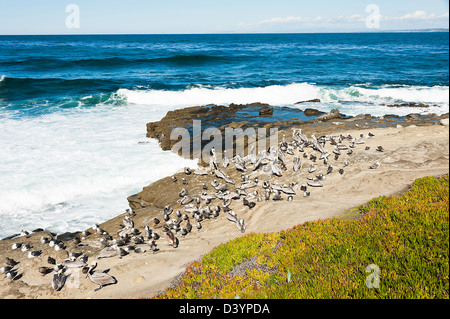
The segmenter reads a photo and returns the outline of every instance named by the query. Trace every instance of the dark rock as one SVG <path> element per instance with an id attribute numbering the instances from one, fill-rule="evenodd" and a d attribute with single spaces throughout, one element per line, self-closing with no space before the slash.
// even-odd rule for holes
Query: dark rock
<path id="1" fill-rule="evenodd" d="M 426 108 L 430 107 L 430 105 L 422 103 L 409 102 L 409 103 L 394 104 L 386 105 L 389 107 L 415 107 Z"/>
<path id="2" fill-rule="evenodd" d="M 296 102 L 295 104 L 310 103 L 319 103 L 322 101 L 319 99 L 310 99 L 312 100 L 302 101 Z"/>
<path id="3" fill-rule="evenodd" d="M 272 116 L 273 114 L 273 108 L 269 106 L 263 106 L 259 111 L 259 116 Z"/>
<path id="4" fill-rule="evenodd" d="M 338 109 L 333 109 L 328 113 L 317 117 L 314 121 L 317 122 L 323 122 L 328 121 L 334 119 L 342 118 L 343 116 L 339 111 Z"/>
<path id="5" fill-rule="evenodd" d="M 315 116 L 325 114 L 325 112 L 320 111 L 316 109 L 310 108 L 308 108 L 304 110 L 304 114 L 307 116 Z"/>

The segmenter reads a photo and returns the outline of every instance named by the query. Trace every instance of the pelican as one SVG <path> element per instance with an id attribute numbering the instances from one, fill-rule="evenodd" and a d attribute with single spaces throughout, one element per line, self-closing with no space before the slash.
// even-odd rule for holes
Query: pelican
<path id="1" fill-rule="evenodd" d="M 281 169 L 278 163 L 276 162 L 278 161 L 274 161 L 274 163 L 272 165 L 271 170 L 272 174 L 277 176 L 279 177 L 283 176 L 282 175 Z"/>
<path id="2" fill-rule="evenodd" d="M 173 233 L 169 230 L 166 233 L 166 238 L 169 243 L 173 248 L 177 248 L 178 246 L 178 240 Z"/>
<path id="3" fill-rule="evenodd" d="M 150 228 L 148 227 L 150 226 L 145 226 L 144 229 L 146 238 L 149 239 L 151 238 L 151 234 L 152 232 Z"/>
<path id="4" fill-rule="evenodd" d="M 53 271 L 53 268 L 49 267 L 42 266 L 44 267 L 39 267 L 38 269 L 39 273 L 40 273 L 44 276 L 49 273 Z"/>
<path id="5" fill-rule="evenodd" d="M 66 277 L 63 272 L 63 269 L 59 269 L 58 272 L 54 273 L 52 279 L 52 288 L 56 291 L 58 291 L 62 289 L 65 283 L 66 279 Z"/>
<path id="6" fill-rule="evenodd" d="M 186 195 L 186 197 L 185 195 L 181 201 L 180 200 L 181 205 L 185 205 L 188 204 L 193 201 L 193 198 L 188 195 Z"/>
<path id="7" fill-rule="evenodd" d="M 106 247 L 100 251 L 98 255 L 96 257 L 97 259 L 106 258 L 110 258 L 118 255 L 119 253 L 117 244 L 115 247 Z"/>
<path id="8" fill-rule="evenodd" d="M 228 157 L 224 156 L 222 164 L 225 169 L 227 166 L 229 166 L 230 161 Z M 224 154 L 226 154 L 227 150 L 224 150 Z"/>
<path id="9" fill-rule="evenodd" d="M 94 262 L 88 269 L 86 277 L 90 277 L 88 278 L 94 283 L 100 286 L 93 291 L 97 291 L 107 285 L 118 283 L 116 279 L 110 275 L 106 273 L 94 272 L 93 271 L 97 266 L 97 262 Z"/>
<path id="10" fill-rule="evenodd" d="M 297 155 L 293 160 L 293 164 L 294 164 L 293 168 L 294 172 L 298 172 L 296 171 L 300 170 L 301 166 L 301 158 L 299 154 L 299 148 L 297 151 Z"/>
<path id="11" fill-rule="evenodd" d="M 9 266 L 16 266 L 14 265 L 18 264 L 18 262 L 11 258 L 7 257 L 6 258 L 6 264 Z"/>
<path id="12" fill-rule="evenodd" d="M 319 180 L 311 180 L 313 181 L 308 180 L 307 183 L 309 186 L 314 187 L 323 187 L 323 186 L 320 182 Z"/>
<path id="13" fill-rule="evenodd" d="M 311 164 L 309 170 L 308 169 L 309 173 L 311 173 L 317 170 L 317 165 Z"/>
<path id="14" fill-rule="evenodd" d="M 333 171 L 333 167 L 330 163 L 329 167 L 328 165 L 327 174 L 329 174 Z"/>
<path id="15" fill-rule="evenodd" d="M 83 256 L 76 258 L 73 257 L 62 261 L 62 265 L 68 268 L 80 268 L 85 266 L 86 264 L 87 257 Z"/>
<path id="16" fill-rule="evenodd" d="M 244 218 L 243 220 L 242 218 L 237 221 L 239 222 L 236 222 L 236 225 L 239 231 L 242 231 L 240 232 L 244 233 L 246 229 L 246 224 L 244 220 Z"/>
<path id="17" fill-rule="evenodd" d="M 207 170 L 203 168 L 196 168 L 198 169 L 194 170 L 194 175 L 207 175 L 209 174 Z"/>
<path id="18" fill-rule="evenodd" d="M 132 228 L 134 227 L 134 223 L 132 219 L 132 218 L 127 215 L 126 215 L 123 220 L 123 223 L 126 228 Z"/>
<path id="19" fill-rule="evenodd" d="M 232 211 L 231 211 L 227 213 L 227 218 L 229 221 L 237 223 L 239 220 L 236 214 Z"/>
<path id="20" fill-rule="evenodd" d="M 236 184 L 235 183 L 232 177 L 231 177 L 227 175 L 228 176 L 225 176 L 224 180 L 228 183 L 232 184 Z"/>

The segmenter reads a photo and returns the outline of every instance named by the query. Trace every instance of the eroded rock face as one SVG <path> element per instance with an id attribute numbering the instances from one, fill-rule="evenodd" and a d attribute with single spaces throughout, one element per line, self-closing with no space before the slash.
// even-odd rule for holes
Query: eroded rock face
<path id="1" fill-rule="evenodd" d="M 318 116 L 315 120 L 315 122 L 323 122 L 328 121 L 334 119 L 340 119 L 344 117 L 344 115 L 340 113 L 338 109 L 334 109 L 329 112 L 329 113 Z"/>
<path id="2" fill-rule="evenodd" d="M 300 122 L 312 121 L 321 112 L 316 110 L 311 113 L 307 116 L 302 110 L 290 108 L 271 106 L 259 102 L 244 105 L 236 104 L 231 104 L 227 106 L 214 105 L 190 107 L 185 108 L 168 112 L 164 118 L 156 122 L 147 123 L 147 137 L 157 139 L 160 145 L 163 150 L 170 150 L 181 138 L 177 140 L 171 140 L 170 136 L 173 128 L 186 128 L 193 137 L 193 120 L 201 120 L 201 130 L 212 127 L 220 129 L 229 128 L 243 128 L 241 129 L 263 127 L 268 129 L 273 127 L 282 128 L 292 127 Z"/>

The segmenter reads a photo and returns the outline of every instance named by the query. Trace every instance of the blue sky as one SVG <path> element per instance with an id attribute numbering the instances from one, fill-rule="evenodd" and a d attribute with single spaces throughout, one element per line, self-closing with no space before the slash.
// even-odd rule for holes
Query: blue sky
<path id="1" fill-rule="evenodd" d="M 52 34 L 169 33 L 241 33 L 264 32 L 337 32 L 420 29 L 427 28 L 449 28 L 449 0 L 371 0 L 367 1 L 345 0 L 337 1 L 325 0 L 309 1 L 279 0 L 275 1 L 261 0 L 229 0 L 225 1 L 201 0 L 166 0 L 162 1 L 144 0 L 68 0 L 0 0 L 0 34 Z M 79 28 L 69 28 L 66 21 L 74 12 L 66 12 L 66 7 L 70 4 L 75 4 L 79 9 Z M 369 29 L 366 23 L 368 19 L 372 21 L 378 21 L 379 25 L 369 24 L 377 27 Z M 370 4 L 375 4 L 376 11 L 366 10 Z"/>

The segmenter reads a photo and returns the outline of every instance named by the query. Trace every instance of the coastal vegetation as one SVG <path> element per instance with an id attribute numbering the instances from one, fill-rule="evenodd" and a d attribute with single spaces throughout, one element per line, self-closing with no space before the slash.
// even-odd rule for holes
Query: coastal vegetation
<path id="1" fill-rule="evenodd" d="M 407 192 L 398 196 L 379 197 L 357 208 L 358 217 L 349 219 L 328 219 L 305 223 L 288 230 L 272 233 L 251 233 L 216 247 L 199 261 L 190 264 L 175 287 L 168 289 L 157 298 L 361 298 L 449 298 L 449 192 L 448 175 L 438 177 L 427 177 L 416 180 Z"/>

